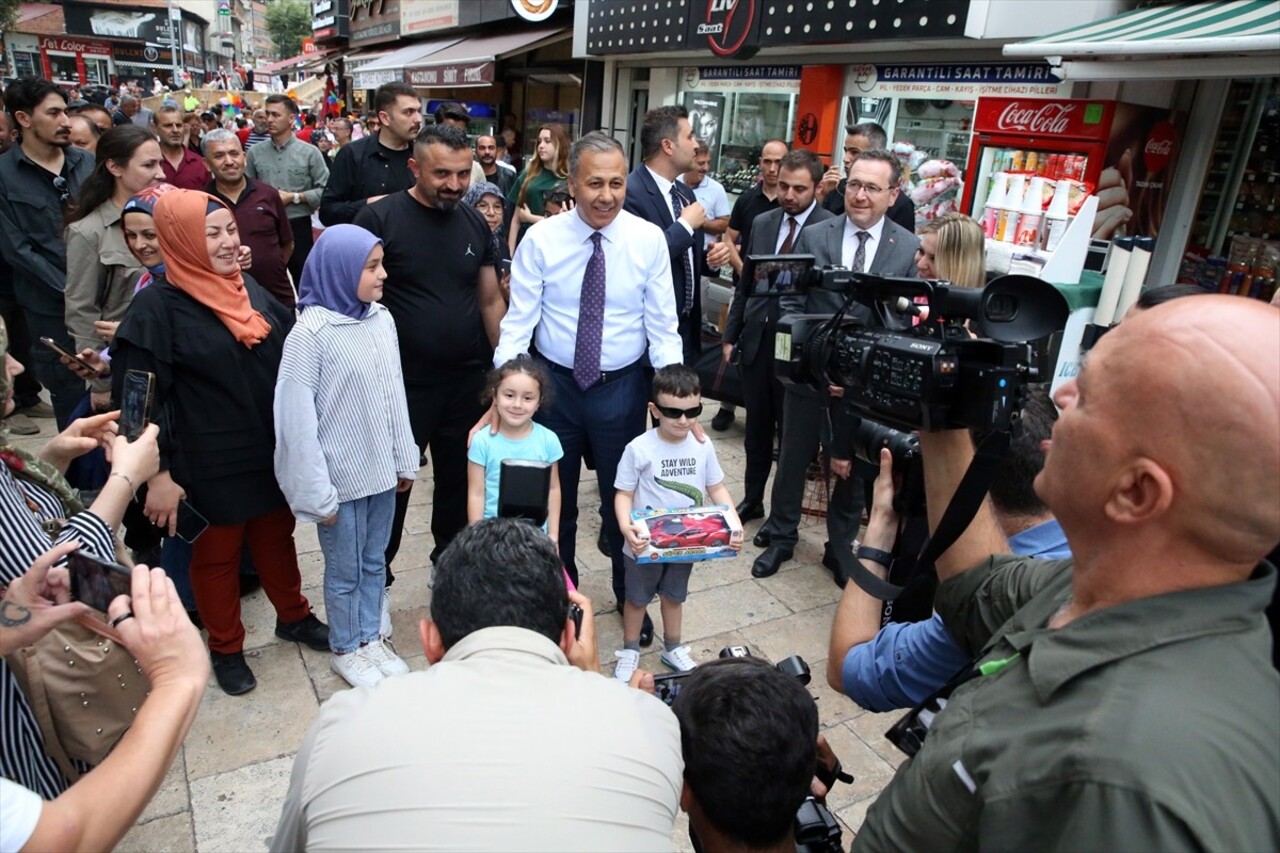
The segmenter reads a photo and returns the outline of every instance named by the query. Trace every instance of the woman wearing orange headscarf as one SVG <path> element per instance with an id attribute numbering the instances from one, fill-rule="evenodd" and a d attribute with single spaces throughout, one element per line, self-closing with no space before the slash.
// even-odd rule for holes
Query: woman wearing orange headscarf
<path id="1" fill-rule="evenodd" d="M 277 611 L 276 636 L 327 651 L 329 630 L 314 616 L 304 596 L 293 538 L 294 520 L 273 471 L 274 429 L 272 402 L 285 339 L 295 315 L 238 268 L 240 238 L 230 209 L 204 192 L 174 190 L 158 198 L 153 219 L 166 266 L 165 279 L 137 294 L 116 333 L 112 369 L 115 399 L 122 399 L 125 371 L 135 369 L 155 373 L 155 394 L 150 417 L 161 426 L 161 473 L 151 481 L 146 499 L 146 516 L 173 536 L 181 498 L 211 523 L 193 545 L 191 575 L 198 611 L 208 633 L 214 674 L 225 693 L 238 696 L 257 685 L 243 655 L 244 630 L 240 617 L 238 569 L 246 542 L 266 593 Z"/>

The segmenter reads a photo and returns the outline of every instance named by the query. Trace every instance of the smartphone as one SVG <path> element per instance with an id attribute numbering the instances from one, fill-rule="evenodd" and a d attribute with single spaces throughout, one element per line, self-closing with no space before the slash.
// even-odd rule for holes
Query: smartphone
<path id="1" fill-rule="evenodd" d="M 70 353 L 63 349 L 50 337 L 39 337 L 41 343 L 61 356 L 71 359 L 86 369 L 95 374 L 97 373 L 96 369 L 86 361 L 77 355 Z"/>
<path id="2" fill-rule="evenodd" d="M 131 594 L 131 570 L 119 564 L 103 561 L 81 551 L 75 551 L 67 556 L 67 567 L 70 575 L 71 597 L 105 613 L 111 601 L 120 594 Z"/>
<path id="3" fill-rule="evenodd" d="M 502 259 L 500 262 L 500 266 L 499 273 L 502 275 L 510 275 L 511 271 L 512 263 L 511 259 Z"/>
<path id="4" fill-rule="evenodd" d="M 568 618 L 572 620 L 574 624 L 574 633 L 575 639 L 580 639 L 582 624 L 584 616 L 584 611 L 580 606 L 575 603 L 570 603 L 568 610 Z"/>
<path id="5" fill-rule="evenodd" d="M 135 441 L 143 432 L 149 419 L 154 390 L 155 376 L 149 372 L 137 370 L 129 370 L 125 373 L 118 425 L 119 432 L 130 442 Z"/>
<path id="6" fill-rule="evenodd" d="M 190 544 L 195 542 L 199 537 L 209 526 L 208 520 L 191 506 L 185 499 L 178 501 L 177 518 L 175 533 L 177 537 Z"/>

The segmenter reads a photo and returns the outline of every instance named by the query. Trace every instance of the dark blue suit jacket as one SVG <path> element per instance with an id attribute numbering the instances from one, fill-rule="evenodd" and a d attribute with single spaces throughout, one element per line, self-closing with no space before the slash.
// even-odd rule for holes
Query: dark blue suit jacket
<path id="1" fill-rule="evenodd" d="M 669 196 L 663 195 L 646 167 L 642 164 L 628 175 L 624 209 L 664 230 L 670 254 L 674 290 L 678 315 L 685 315 L 685 294 L 686 286 L 683 254 L 693 248 L 693 267 L 695 278 L 702 274 L 705 265 L 704 238 L 702 229 L 697 229 L 691 235 L 685 227 L 674 219 Z M 688 313 L 697 321 L 692 324 L 695 335 L 700 325 L 701 303 L 699 282 L 695 281 L 693 289 L 694 302 Z M 697 201 L 692 189 L 678 180 L 674 185 L 688 205 Z"/>

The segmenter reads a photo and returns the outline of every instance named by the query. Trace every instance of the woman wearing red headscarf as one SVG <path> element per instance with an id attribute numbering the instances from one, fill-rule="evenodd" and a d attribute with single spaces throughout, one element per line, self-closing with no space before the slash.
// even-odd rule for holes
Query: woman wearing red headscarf
<path id="1" fill-rule="evenodd" d="M 193 545 L 191 579 L 200 616 L 208 632 L 213 670 L 221 689 L 234 696 L 252 689 L 257 683 L 243 656 L 244 629 L 240 617 L 238 573 L 243 545 L 247 543 L 264 589 L 277 612 L 276 636 L 328 651 L 328 630 L 313 614 L 304 596 L 293 538 L 294 520 L 273 472 L 274 429 L 272 401 L 285 338 L 295 315 L 239 269 L 237 259 L 241 241 L 230 209 L 201 191 L 174 190 L 158 198 L 153 219 L 166 266 L 165 279 L 137 294 L 116 333 L 112 367 L 116 399 L 122 399 L 124 373 L 131 368 L 156 374 L 152 418 L 161 428 L 161 473 L 149 483 L 145 513 L 156 524 L 174 534 L 180 498 L 211 523 Z"/>

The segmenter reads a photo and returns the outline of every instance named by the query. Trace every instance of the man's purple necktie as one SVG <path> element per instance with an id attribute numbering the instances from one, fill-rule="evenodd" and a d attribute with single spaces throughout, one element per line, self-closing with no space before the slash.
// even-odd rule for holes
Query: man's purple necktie
<path id="1" fill-rule="evenodd" d="M 601 243 L 602 235 L 598 230 L 591 235 L 593 250 L 586 268 L 581 289 L 578 325 L 574 357 L 573 376 L 581 390 L 586 390 L 599 380 L 601 371 L 602 342 L 605 299 L 605 259 Z"/>

